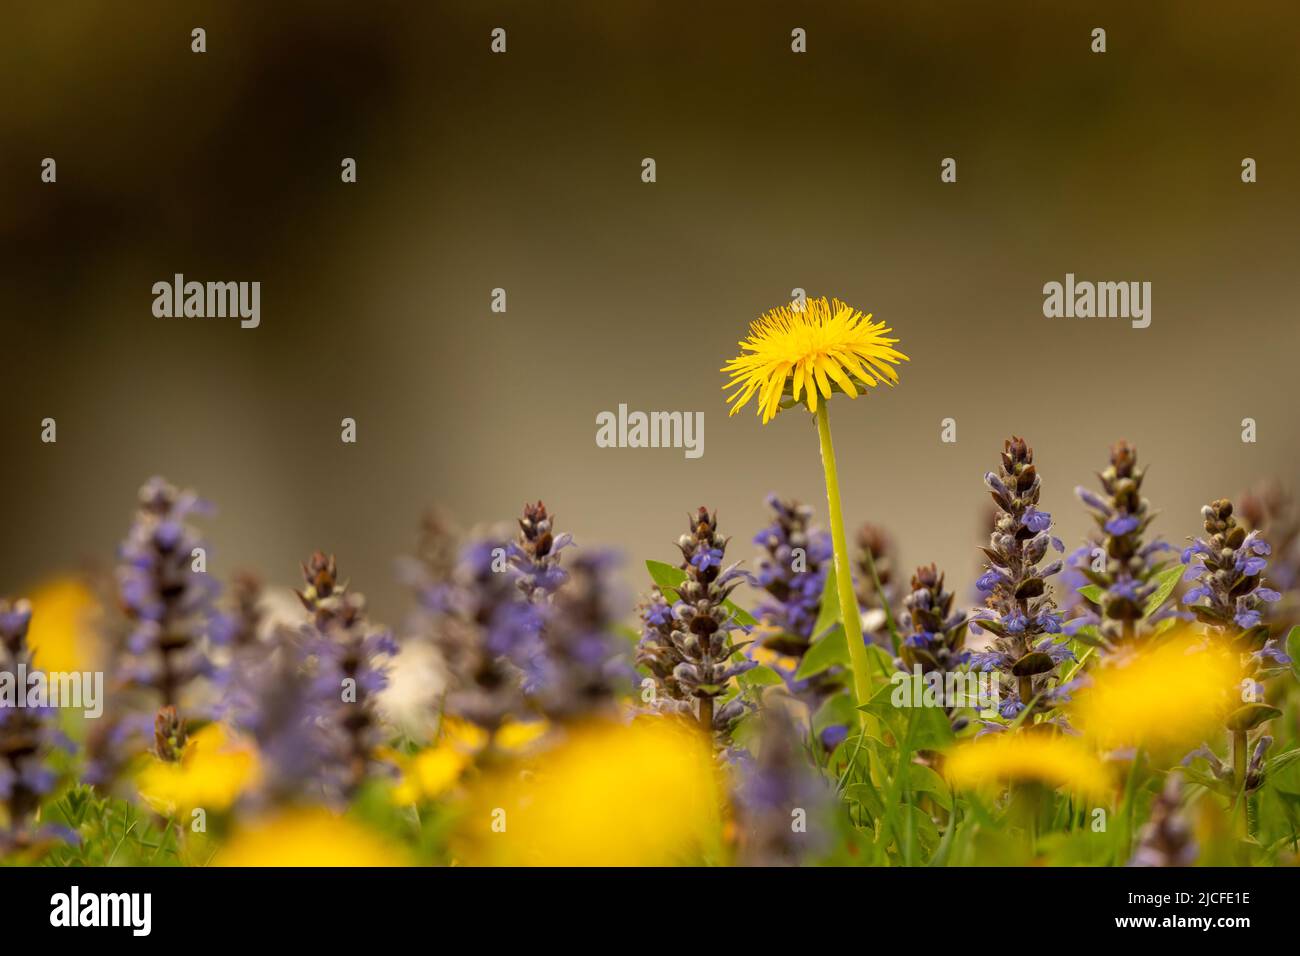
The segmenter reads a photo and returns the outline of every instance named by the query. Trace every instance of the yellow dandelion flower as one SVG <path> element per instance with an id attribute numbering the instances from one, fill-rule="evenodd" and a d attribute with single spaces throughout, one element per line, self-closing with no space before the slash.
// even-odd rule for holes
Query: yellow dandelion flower
<path id="1" fill-rule="evenodd" d="M 399 848 L 361 824 L 320 807 L 303 807 L 282 810 L 254 820 L 240 827 L 216 856 L 212 865 L 230 867 L 392 867 L 408 865 L 409 861 Z"/>
<path id="2" fill-rule="evenodd" d="M 806 404 L 816 419 L 827 494 L 828 520 L 831 531 L 837 594 L 851 662 L 854 693 L 864 727 L 869 720 L 864 708 L 871 698 L 870 662 L 863 643 L 860 614 L 855 595 L 845 534 L 836 462 L 827 409 L 830 397 L 835 389 L 856 398 L 859 384 L 869 389 L 883 382 L 891 387 L 899 380 L 893 366 L 910 359 L 893 347 L 898 340 L 887 336 L 892 329 L 840 301 L 823 298 L 807 300 L 800 309 L 793 303 L 767 312 L 751 324 L 749 336 L 739 343 L 743 352 L 721 369 L 732 376 L 724 388 L 733 392 L 727 397 L 733 415 L 757 394 L 757 409 L 764 425 L 777 414 L 788 389 L 794 403 L 806 394 Z"/>
<path id="3" fill-rule="evenodd" d="M 1182 753 L 1200 743 L 1219 728 L 1231 707 L 1240 705 L 1241 668 L 1234 656 L 1199 635 L 1184 632 L 1153 648 L 1134 651 L 1093 671 L 1091 684 L 1078 692 L 1071 710 L 1071 722 L 1103 748 L 1141 747 L 1156 754 Z"/>
<path id="4" fill-rule="evenodd" d="M 484 777 L 467 803 L 457 844 L 461 860 L 472 865 L 628 866 L 696 863 L 721 844 L 720 786 L 709 743 L 695 727 L 670 718 L 644 718 L 629 724 L 601 723 L 573 729 L 562 743 L 540 755 L 525 774 L 516 765 Z"/>
<path id="5" fill-rule="evenodd" d="M 824 298 L 808 299 L 801 310 L 792 304 L 771 310 L 751 324 L 749 336 L 739 343 L 743 353 L 721 369 L 733 376 L 723 389 L 735 391 L 727 398 L 734 416 L 757 392 L 758 410 L 764 424 L 775 417 L 789 385 L 789 395 L 796 403 L 805 392 L 809 410 L 816 413 L 819 399 L 829 400 L 835 388 L 854 398 L 859 394 L 855 380 L 870 390 L 882 382 L 891 386 L 899 381 L 893 366 L 909 358 L 893 347 L 898 340 L 887 336 L 891 329 L 837 299 L 832 302 Z"/>
<path id="6" fill-rule="evenodd" d="M 188 739 L 179 761 L 173 762 L 151 758 L 137 776 L 137 788 L 142 798 L 160 814 L 171 815 L 199 808 L 209 811 L 225 810 L 247 789 L 257 782 L 259 767 L 255 748 L 248 742 L 228 734 L 222 724 L 208 724 Z"/>
<path id="7" fill-rule="evenodd" d="M 1012 782 L 1036 782 L 1085 794 L 1104 795 L 1109 788 L 1109 779 L 1105 765 L 1085 744 L 1075 738 L 1038 732 L 1007 732 L 987 735 L 958 745 L 948 753 L 944 767 L 945 774 L 956 788 L 969 789 Z"/>
<path id="8" fill-rule="evenodd" d="M 54 579 L 31 593 L 32 617 L 27 640 L 33 653 L 35 665 L 42 670 L 57 672 L 92 671 L 101 669 L 104 648 L 97 629 L 98 602 L 87 586 L 75 577 Z"/>

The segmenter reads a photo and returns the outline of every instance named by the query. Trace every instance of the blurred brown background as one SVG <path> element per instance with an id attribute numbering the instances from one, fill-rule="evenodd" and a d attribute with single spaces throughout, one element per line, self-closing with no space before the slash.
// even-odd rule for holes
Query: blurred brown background
<path id="1" fill-rule="evenodd" d="M 157 472 L 214 500 L 213 570 L 250 566 L 285 584 L 312 548 L 326 548 L 389 621 L 404 607 L 392 560 L 413 548 L 422 509 L 441 501 L 466 525 L 512 517 L 526 498 L 542 497 L 581 544 L 614 544 L 634 559 L 671 559 L 688 507 L 716 506 L 736 557 L 752 557 L 768 490 L 824 505 L 813 424 L 795 412 L 762 429 L 752 410 L 728 420 L 718 371 L 753 317 L 801 288 L 846 299 L 894 325 L 911 360 L 896 391 L 831 405 L 850 525 L 874 518 L 893 529 L 910 564 L 937 559 L 964 590 L 974 578 L 986 499 L 980 480 L 1013 430 L 1036 446 L 1048 508 L 1071 545 L 1087 527 L 1071 489 L 1104 465 L 1109 442 L 1128 437 L 1152 467 L 1147 492 L 1171 541 L 1196 532 L 1200 504 L 1272 476 L 1295 479 L 1296 220 L 1300 196 L 1300 7 L 1272 2 L 1091 3 L 1066 11 L 1023 0 L 993 4 L 562 3 L 149 3 L 6 3 L 0 25 L 0 592 L 13 593 L 87 558 L 108 558 L 130 520 L 136 486 Z M 154 319 L 150 286 L 179 272 L 193 279 L 262 281 L 262 327 L 241 331 L 236 320 Z M 1153 324 L 1043 318 L 1041 287 L 1069 271 L 1081 279 L 1152 281 Z M 595 447 L 595 414 L 624 402 L 632 409 L 705 411 L 705 454 Z M 339 442 L 341 417 L 358 419 L 359 444 Z M 489 53 L 489 30 L 508 29 L 508 54 Z M 40 420 L 58 419 L 58 444 L 40 444 Z M 958 159 L 958 183 L 939 183 L 942 157 Z M 358 159 L 359 183 L 340 183 L 342 157 Z M 939 443 L 943 417 L 958 419 L 958 444 Z M 490 289 L 507 289 L 508 314 L 489 312 Z M 1089 52 L 1092 27 L 1108 29 L 1108 53 Z M 807 29 L 809 53 L 790 53 L 790 30 Z M 1240 183 L 1244 156 L 1259 161 L 1259 183 Z M 57 185 L 38 180 L 43 157 L 58 160 Z M 1258 420 L 1258 445 L 1239 441 L 1245 416 Z M 207 54 L 189 52 L 194 26 L 207 29 Z M 658 183 L 639 181 L 645 156 L 658 161 Z"/>

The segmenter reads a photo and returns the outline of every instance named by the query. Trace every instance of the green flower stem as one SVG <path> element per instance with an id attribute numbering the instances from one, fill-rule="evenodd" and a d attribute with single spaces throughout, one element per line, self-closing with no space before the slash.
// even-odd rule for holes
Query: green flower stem
<path id="1" fill-rule="evenodd" d="M 871 699 L 870 661 L 865 648 L 861 625 L 861 617 L 853 585 L 844 528 L 837 470 L 827 411 L 827 402 L 818 403 L 816 415 L 828 502 L 828 515 L 832 538 L 835 571 L 842 622 L 853 674 L 854 693 L 858 707 L 866 705 Z M 866 713 L 859 711 L 860 720 L 864 720 Z"/>

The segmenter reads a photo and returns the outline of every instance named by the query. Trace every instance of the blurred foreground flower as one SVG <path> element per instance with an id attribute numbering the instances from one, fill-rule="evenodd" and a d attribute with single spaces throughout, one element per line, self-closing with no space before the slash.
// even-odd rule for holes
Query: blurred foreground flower
<path id="1" fill-rule="evenodd" d="M 209 811 L 224 811 L 247 789 L 255 784 L 259 775 L 258 755 L 251 744 L 232 735 L 221 725 L 214 723 L 204 727 L 187 740 L 177 760 L 172 761 L 156 757 L 140 772 L 137 782 L 140 795 L 155 811 L 170 817 L 200 807 Z"/>
<path id="2" fill-rule="evenodd" d="M 808 862 L 829 848 L 833 839 L 835 805 L 833 792 L 809 761 L 803 726 L 789 705 L 774 694 L 760 711 L 759 726 L 753 757 L 746 753 L 737 766 L 738 778 L 734 796 L 739 834 L 739 863 L 750 866 L 793 866 Z"/>
<path id="3" fill-rule="evenodd" d="M 209 514 L 212 508 L 192 491 L 179 490 L 160 477 L 153 477 L 140 489 L 135 519 L 119 549 L 118 581 L 120 602 L 133 627 L 126 646 L 133 658 L 121 676 L 131 683 L 155 690 L 163 706 L 179 706 L 182 694 L 196 678 L 209 676 L 212 668 L 203 644 L 217 616 L 213 603 L 219 590 L 216 579 L 205 571 L 206 545 L 189 521 L 191 516 Z"/>
<path id="4" fill-rule="evenodd" d="M 784 405 L 788 387 L 791 406 L 798 403 L 805 389 L 808 409 L 816 416 L 827 495 L 837 593 L 854 679 L 854 692 L 859 706 L 867 704 L 871 697 L 870 664 L 863 641 L 860 610 L 857 603 L 847 549 L 836 464 L 826 405 L 836 389 L 856 399 L 858 390 L 849 374 L 870 389 L 882 382 L 891 386 L 899 380 L 893 366 L 909 358 L 893 347 L 899 340 L 888 337 L 890 329 L 837 299 L 830 302 L 824 297 L 773 309 L 751 324 L 748 337 L 739 343 L 743 353 L 721 369 L 732 376 L 724 389 L 735 389 L 729 397 L 732 416 L 758 392 L 758 411 L 765 425 Z"/>
<path id="5" fill-rule="evenodd" d="M 35 590 L 30 597 L 33 614 L 27 637 L 27 643 L 33 655 L 35 665 L 42 670 L 58 672 L 93 671 L 101 669 L 104 655 L 96 620 L 100 610 L 99 604 L 89 587 L 80 579 L 73 577 L 61 577 L 48 582 Z"/>
<path id="6" fill-rule="evenodd" d="M 1135 867 L 1179 867 L 1192 865 L 1196 860 L 1198 849 L 1191 826 L 1180 810 L 1182 791 L 1181 779 L 1177 773 L 1167 775 L 1165 785 L 1153 804 L 1149 820 L 1140 830 L 1137 848 L 1128 865 Z"/>
<path id="7" fill-rule="evenodd" d="M 866 522 L 858 530 L 856 540 L 857 597 L 862 609 L 863 627 L 869 640 L 882 647 L 891 647 L 889 621 L 899 617 L 906 579 L 899 572 L 900 563 L 897 544 L 884 527 Z"/>
<path id="8" fill-rule="evenodd" d="M 1106 767 L 1082 741 L 1058 734 L 1034 731 L 989 734 L 958 745 L 948 753 L 944 768 L 945 774 L 955 787 L 965 789 L 1016 782 L 1034 782 L 1096 796 L 1104 795 L 1110 787 Z"/>
<path id="9" fill-rule="evenodd" d="M 332 752 L 329 764 L 336 772 L 336 784 L 344 795 L 354 794 L 370 773 L 383 730 L 376 709 L 376 696 L 387 684 L 388 659 L 396 655 L 398 648 L 389 631 L 374 630 L 367 616 L 365 598 L 338 578 L 335 556 L 316 551 L 302 568 L 305 584 L 297 593 L 303 606 L 313 616 L 309 647 L 315 656 L 319 722 Z"/>
<path id="10" fill-rule="evenodd" d="M 539 654 L 543 611 L 523 598 L 511 575 L 505 573 L 507 546 L 491 538 L 474 541 L 464 547 L 448 580 L 430 581 L 416 591 L 425 617 L 424 625 L 447 671 L 449 684 L 444 711 L 480 726 L 490 736 L 505 723 L 530 714 L 523 687 L 526 671 Z"/>
<path id="11" fill-rule="evenodd" d="M 546 614 L 542 638 L 543 651 L 536 664 L 537 682 L 532 695 L 533 703 L 548 720 L 571 722 L 618 715 L 619 701 L 633 684 L 633 671 L 626 640 L 616 630 L 624 611 L 612 571 L 620 561 L 612 552 L 587 551 L 571 562 L 571 579 L 553 595 Z"/>
<path id="12" fill-rule="evenodd" d="M 321 807 L 301 807 L 282 811 L 259 818 L 241 827 L 218 853 L 212 865 L 228 867 L 294 867 L 391 867 L 408 865 L 409 861 L 401 850 L 364 826 Z"/>
<path id="13" fill-rule="evenodd" d="M 411 755 L 388 753 L 387 757 L 400 770 L 400 778 L 393 790 L 393 801 L 400 805 L 415 804 L 443 796 L 455 787 L 466 770 L 491 742 L 495 755 L 511 754 L 517 755 L 526 751 L 545 735 L 549 727 L 546 721 L 507 721 L 491 735 L 473 723 L 448 716 L 443 719 L 438 742 Z"/>
<path id="14" fill-rule="evenodd" d="M 1188 633 L 1180 633 L 1156 648 L 1113 658 L 1092 673 L 1090 685 L 1080 690 L 1071 711 L 1072 721 L 1084 734 L 1105 749 L 1140 747 L 1155 754 L 1180 756 L 1215 732 L 1238 697 L 1237 687 L 1242 672 L 1233 658 L 1218 646 Z"/>
<path id="15" fill-rule="evenodd" d="M 565 741 L 543 755 L 528 773 L 509 767 L 483 778 L 468 804 L 461 837 L 460 858 L 471 865 L 646 866 L 699 863 L 717 849 L 720 838 L 720 784 L 709 743 L 698 727 L 675 718 L 642 718 L 630 724 L 597 723 L 573 729 Z"/>
<path id="16" fill-rule="evenodd" d="M 901 670 L 911 674 L 916 667 L 924 674 L 936 673 L 942 675 L 958 672 L 969 661 L 970 653 L 965 650 L 968 623 L 966 613 L 953 608 L 955 596 L 945 590 L 943 574 L 932 564 L 918 568 L 910 581 L 913 589 L 903 601 L 908 613 L 904 622 L 909 632 L 902 642 L 895 665 Z M 956 732 L 967 726 L 967 720 L 951 702 L 943 708 Z"/>
<path id="17" fill-rule="evenodd" d="M 34 825 L 41 801 L 56 786 L 56 776 L 46 763 L 51 751 L 57 747 L 71 750 L 71 745 L 57 729 L 57 717 L 52 708 L 41 706 L 13 706 L 12 695 L 9 702 L 0 702 L 0 856 L 12 848 L 30 847 L 41 842 L 42 836 Z M 30 603 L 24 599 L 14 602 L 0 597 L 0 672 L 10 684 L 9 695 L 28 693 L 28 688 L 14 689 L 15 676 L 22 670 L 33 668 L 32 656 L 26 641 L 33 613 Z"/>

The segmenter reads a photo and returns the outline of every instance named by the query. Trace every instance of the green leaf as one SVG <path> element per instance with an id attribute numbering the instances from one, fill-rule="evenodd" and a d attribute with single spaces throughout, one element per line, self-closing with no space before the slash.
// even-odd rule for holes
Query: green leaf
<path id="1" fill-rule="evenodd" d="M 913 791 L 932 793 L 936 802 L 946 810 L 951 810 L 952 805 L 951 794 L 945 781 L 930 767 L 916 763 L 908 764 L 906 781 L 907 787 Z"/>
<path id="2" fill-rule="evenodd" d="M 910 821 L 916 840 L 920 845 L 922 852 L 927 856 L 937 847 L 940 839 L 940 834 L 933 820 L 926 812 L 912 803 L 909 807 L 910 813 Z"/>
<path id="3" fill-rule="evenodd" d="M 836 578 L 832 568 L 828 574 L 821 595 L 818 616 L 813 627 L 812 633 L 814 637 L 821 635 L 834 624 L 841 621 L 842 617 L 836 586 Z"/>
<path id="4" fill-rule="evenodd" d="M 864 782 L 854 783 L 845 788 L 844 794 L 847 799 L 859 804 L 874 818 L 882 816 L 884 811 L 884 805 L 876 788 L 868 780 Z"/>
<path id="5" fill-rule="evenodd" d="M 814 642 L 804 656 L 795 674 L 795 680 L 801 680 L 819 673 L 837 664 L 849 666 L 850 660 L 843 625 L 837 622 L 828 632 Z"/>
<path id="6" fill-rule="evenodd" d="M 938 707 L 914 707 L 910 742 L 913 750 L 942 750 L 952 745 L 954 736 L 949 720 L 943 709 Z"/>
<path id="7" fill-rule="evenodd" d="M 895 692 L 900 685 L 891 680 L 876 689 L 868 702 L 856 708 L 877 717 L 888 723 L 896 720 L 903 709 L 895 706 L 893 700 Z"/>
<path id="8" fill-rule="evenodd" d="M 1146 603 L 1142 616 L 1144 619 L 1151 616 L 1159 609 L 1172 593 L 1182 576 L 1183 566 L 1177 564 L 1160 572 L 1155 576 L 1158 586 Z"/>
<path id="9" fill-rule="evenodd" d="M 812 717 L 812 728 L 815 734 L 819 734 L 827 727 L 837 725 L 856 726 L 855 711 L 852 698 L 848 692 L 833 694 L 825 700 Z"/>
<path id="10" fill-rule="evenodd" d="M 654 583 L 662 589 L 672 590 L 676 594 L 676 587 L 684 581 L 686 576 L 684 570 L 661 561 L 647 560 L 646 567 Z"/>
<path id="11" fill-rule="evenodd" d="M 737 680 L 742 684 L 757 687 L 769 686 L 783 683 L 782 677 L 773 669 L 765 665 L 759 665 L 740 675 Z"/>
<path id="12" fill-rule="evenodd" d="M 1086 599 L 1091 602 L 1099 605 L 1101 602 L 1101 598 L 1104 592 L 1102 588 L 1095 584 L 1089 584 L 1078 589 L 1078 593 Z"/>
<path id="13" fill-rule="evenodd" d="M 1296 748 L 1276 755 L 1268 760 L 1267 767 L 1267 775 L 1272 776 L 1284 769 L 1300 760 L 1300 748 Z"/>
<path id="14" fill-rule="evenodd" d="M 755 627 L 759 622 L 753 615 L 730 600 L 726 600 L 723 605 L 732 613 L 734 619 L 740 624 L 746 627 Z"/>
<path id="15" fill-rule="evenodd" d="M 1287 635 L 1285 642 L 1286 652 L 1291 658 L 1291 666 L 1297 678 L 1300 678 L 1300 625 L 1296 625 L 1291 628 Z"/>

